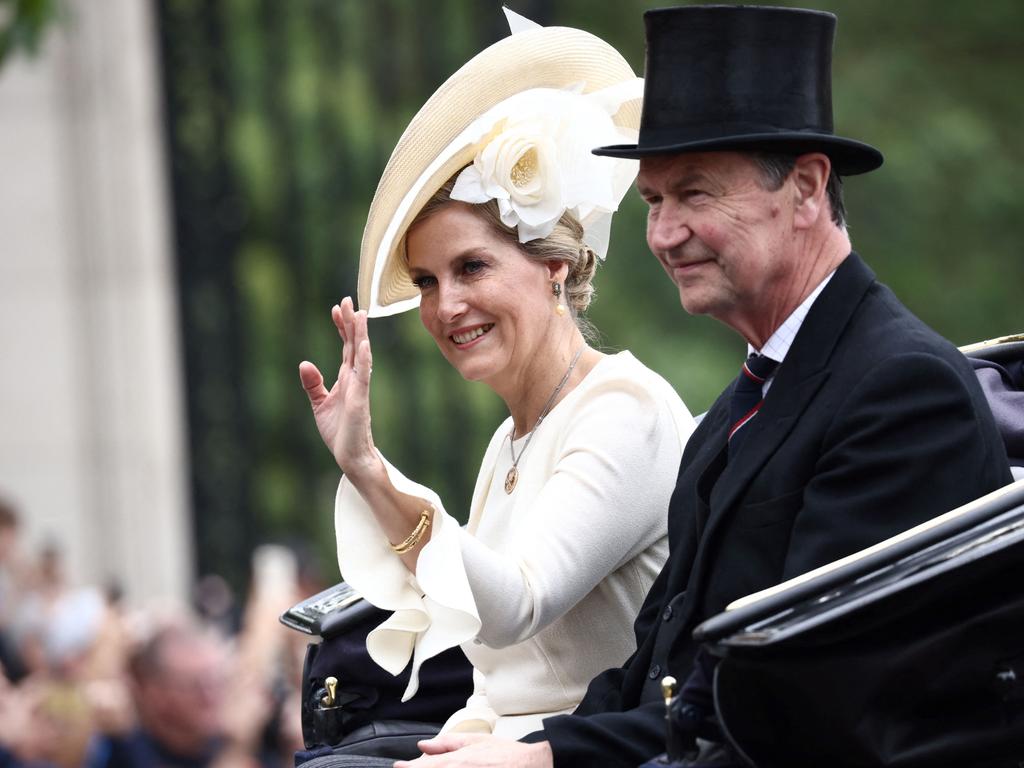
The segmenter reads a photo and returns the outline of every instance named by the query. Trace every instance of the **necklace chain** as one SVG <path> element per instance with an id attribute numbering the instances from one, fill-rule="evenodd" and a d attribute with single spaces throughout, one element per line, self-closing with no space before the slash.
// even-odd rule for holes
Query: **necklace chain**
<path id="1" fill-rule="evenodd" d="M 510 452 L 512 457 L 512 465 L 506 476 L 504 487 L 507 494 L 511 494 L 515 488 L 518 480 L 518 463 L 527 449 L 534 435 L 544 419 L 548 414 L 553 405 L 555 400 L 567 382 L 586 345 L 582 344 L 574 355 L 564 375 L 542 409 L 538 418 L 529 434 L 522 449 L 517 457 L 514 448 L 514 438 L 515 428 L 514 423 L 509 435 Z"/>

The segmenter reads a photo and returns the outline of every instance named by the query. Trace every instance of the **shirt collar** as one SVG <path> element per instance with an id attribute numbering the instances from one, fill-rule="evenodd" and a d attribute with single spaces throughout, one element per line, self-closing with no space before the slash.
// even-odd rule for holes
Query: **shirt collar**
<path id="1" fill-rule="evenodd" d="M 748 344 L 748 354 L 761 354 L 777 362 L 782 363 L 813 303 L 834 275 L 835 270 L 824 278 L 817 286 L 766 341 L 762 348 L 758 350 Z"/>

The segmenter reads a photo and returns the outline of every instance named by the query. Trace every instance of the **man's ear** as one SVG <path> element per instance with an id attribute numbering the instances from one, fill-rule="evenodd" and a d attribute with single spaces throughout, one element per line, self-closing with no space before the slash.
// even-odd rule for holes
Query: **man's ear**
<path id="1" fill-rule="evenodd" d="M 831 169 L 830 159 L 822 153 L 810 153 L 798 156 L 790 176 L 794 183 L 796 195 L 795 200 L 794 225 L 799 229 L 808 229 L 816 223 L 822 215 L 827 216 L 826 189 Z"/>

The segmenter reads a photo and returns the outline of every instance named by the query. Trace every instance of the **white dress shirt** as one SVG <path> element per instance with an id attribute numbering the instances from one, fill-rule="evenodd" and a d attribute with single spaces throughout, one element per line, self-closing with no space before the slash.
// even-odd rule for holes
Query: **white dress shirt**
<path id="1" fill-rule="evenodd" d="M 768 339 L 759 351 L 748 343 L 748 356 L 752 354 L 761 354 L 781 364 L 785 358 L 812 305 L 834 275 L 834 271 L 826 276 L 795 310 L 791 313 Z M 762 387 L 762 396 L 766 396 L 774 377 L 774 373 L 767 378 Z"/>

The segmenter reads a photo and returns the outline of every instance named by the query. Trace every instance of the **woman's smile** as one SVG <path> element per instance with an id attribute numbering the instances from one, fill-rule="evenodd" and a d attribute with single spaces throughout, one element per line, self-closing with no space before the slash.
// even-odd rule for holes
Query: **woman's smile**
<path id="1" fill-rule="evenodd" d="M 449 338 L 458 346 L 462 349 L 468 348 L 474 342 L 490 331 L 494 327 L 494 323 L 487 323 L 481 325 L 460 329 L 449 335 Z"/>

